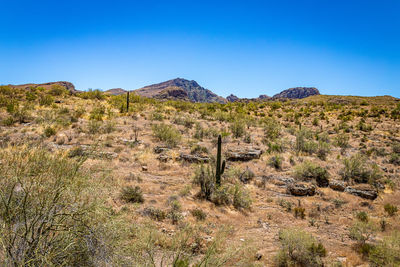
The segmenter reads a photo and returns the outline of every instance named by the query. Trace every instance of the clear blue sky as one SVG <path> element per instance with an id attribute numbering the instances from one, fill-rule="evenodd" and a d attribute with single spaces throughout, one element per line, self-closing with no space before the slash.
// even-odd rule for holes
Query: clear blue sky
<path id="1" fill-rule="evenodd" d="M 289 87 L 302 86 L 316 86 L 323 94 L 382 95 L 387 94 L 400 97 L 400 0 L 354 1 L 350 0 L 280 1 L 217 1 L 151 1 L 110 1 L 0 0 L 0 84 L 15 84 L 64 80 L 73 82 L 78 89 L 98 88 L 105 89 L 120 87 L 127 89 L 132 89 L 178 77 L 196 80 L 201 85 L 223 96 L 233 93 L 241 97 L 255 97 L 261 94 L 271 95 Z"/>

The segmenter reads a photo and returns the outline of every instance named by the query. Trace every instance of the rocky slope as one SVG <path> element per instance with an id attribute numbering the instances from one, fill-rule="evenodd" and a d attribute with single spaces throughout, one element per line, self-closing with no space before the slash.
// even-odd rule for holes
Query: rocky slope
<path id="1" fill-rule="evenodd" d="M 213 102 L 226 103 L 226 99 L 217 95 L 211 91 L 200 86 L 196 81 L 192 80 L 192 81 L 180 78 L 176 78 L 171 80 L 156 84 L 150 85 L 133 91 L 139 95 L 152 98 L 159 98 L 160 93 L 167 88 L 174 87 L 178 87 L 184 90 L 187 94 L 190 101 L 195 102 L 200 102 L 211 103 Z"/>
<path id="2" fill-rule="evenodd" d="M 300 99 L 305 98 L 309 96 L 316 95 L 320 95 L 320 93 L 318 89 L 313 87 L 297 87 L 293 88 L 290 88 L 281 92 L 277 94 L 272 97 L 274 99 Z"/>
<path id="3" fill-rule="evenodd" d="M 13 88 L 21 88 L 26 89 L 30 87 L 42 87 L 46 89 L 50 89 L 53 85 L 60 85 L 64 87 L 72 93 L 75 93 L 80 92 L 74 88 L 76 87 L 70 82 L 62 81 L 59 81 L 55 82 L 51 82 L 39 84 L 29 83 L 31 84 L 13 85 L 7 85 Z"/>

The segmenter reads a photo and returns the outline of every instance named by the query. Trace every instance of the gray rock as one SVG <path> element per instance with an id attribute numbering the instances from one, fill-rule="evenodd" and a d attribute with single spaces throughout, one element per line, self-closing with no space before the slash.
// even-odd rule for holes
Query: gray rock
<path id="1" fill-rule="evenodd" d="M 169 150 L 169 148 L 167 147 L 156 146 L 155 148 L 154 146 L 154 153 L 159 154 L 163 152 L 165 152 Z"/>
<path id="2" fill-rule="evenodd" d="M 180 155 L 180 159 L 191 163 L 208 163 L 210 160 L 211 159 L 207 156 L 201 156 L 197 155 L 185 154 L 181 153 Z"/>
<path id="3" fill-rule="evenodd" d="M 255 148 L 250 147 L 248 148 L 242 148 L 235 150 L 228 150 L 225 154 L 227 160 L 232 161 L 247 161 L 260 158 L 261 154 L 262 154 L 262 150 Z"/>
<path id="4" fill-rule="evenodd" d="M 376 199 L 378 195 L 378 191 L 374 188 L 368 184 L 359 184 L 361 185 L 350 186 L 346 187 L 344 191 L 353 195 L 366 199 L 372 200 Z"/>
<path id="5" fill-rule="evenodd" d="M 307 183 L 292 183 L 287 186 L 287 192 L 292 195 L 297 196 L 311 196 L 315 195 L 316 191 L 316 187 L 314 185 Z"/>
<path id="6" fill-rule="evenodd" d="M 333 180 L 335 181 L 330 181 L 329 187 L 334 190 L 336 191 L 340 191 L 342 192 L 344 191 L 346 187 L 346 183 L 342 181 L 341 181 Z"/>

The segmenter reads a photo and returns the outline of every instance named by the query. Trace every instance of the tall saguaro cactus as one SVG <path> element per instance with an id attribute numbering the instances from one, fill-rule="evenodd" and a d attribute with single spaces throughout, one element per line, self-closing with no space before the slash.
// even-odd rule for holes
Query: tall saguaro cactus
<path id="1" fill-rule="evenodd" d="M 127 106 L 127 114 L 129 111 L 129 91 L 127 91 L 127 97 L 126 101 L 128 102 L 126 102 Z"/>
<path id="2" fill-rule="evenodd" d="M 221 182 L 221 176 L 224 172 L 225 166 L 225 159 L 222 163 L 222 166 L 221 163 L 221 150 L 222 139 L 220 134 L 218 137 L 217 155 L 216 166 L 216 185 L 219 186 L 220 186 Z"/>

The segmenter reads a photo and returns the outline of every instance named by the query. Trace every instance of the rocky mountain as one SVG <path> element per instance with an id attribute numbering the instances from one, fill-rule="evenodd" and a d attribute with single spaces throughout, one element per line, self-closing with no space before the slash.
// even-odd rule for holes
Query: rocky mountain
<path id="1" fill-rule="evenodd" d="M 210 103 L 214 102 L 223 103 L 227 103 L 226 99 L 217 95 L 211 91 L 200 86 L 196 81 L 192 80 L 188 80 L 180 78 L 176 78 L 171 80 L 156 84 L 150 85 L 133 91 L 139 95 L 152 98 L 159 98 L 159 94 L 165 94 L 164 90 L 168 88 L 176 87 L 180 88 L 186 92 L 189 100 L 193 102 L 203 102 Z M 182 96 L 181 94 L 178 95 Z"/>
<path id="2" fill-rule="evenodd" d="M 75 93 L 80 92 L 74 88 L 76 87 L 70 82 L 62 81 L 59 81 L 55 82 L 51 82 L 39 84 L 29 83 L 31 84 L 13 85 L 7 85 L 13 88 L 22 88 L 26 89 L 32 87 L 42 87 L 46 89 L 50 89 L 53 85 L 60 85 L 64 87 L 72 93 Z"/>
<path id="3" fill-rule="evenodd" d="M 103 92 L 110 95 L 119 95 L 123 94 L 127 92 L 125 89 L 119 88 L 112 88 L 114 89 L 110 89 Z"/>
<path id="4" fill-rule="evenodd" d="M 305 98 L 309 96 L 315 95 L 319 95 L 320 93 L 318 89 L 313 87 L 297 87 L 293 88 L 290 88 L 279 93 L 274 95 L 272 98 L 275 99 L 300 99 Z"/>

